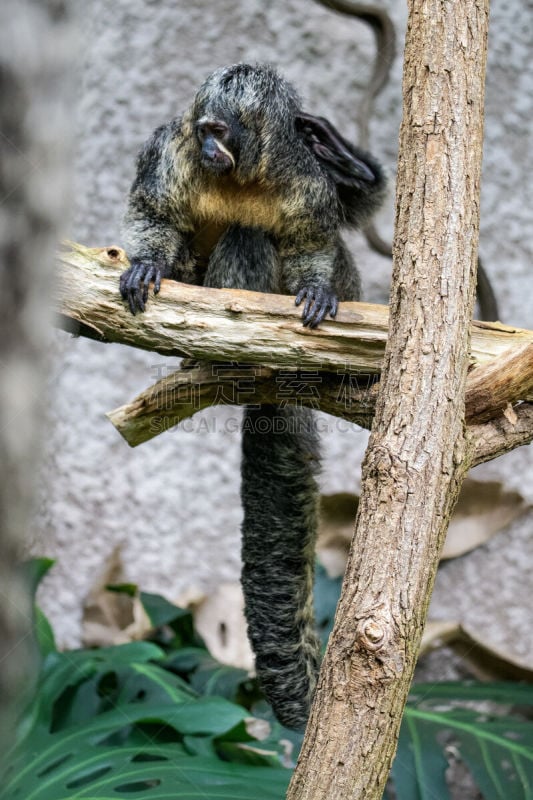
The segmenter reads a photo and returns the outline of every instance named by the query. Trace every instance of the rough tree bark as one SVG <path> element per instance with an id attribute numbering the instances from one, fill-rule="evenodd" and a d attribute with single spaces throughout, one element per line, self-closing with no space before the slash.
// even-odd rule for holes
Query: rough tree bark
<path id="1" fill-rule="evenodd" d="M 203 362 L 164 377 L 129 403 L 107 414 L 109 418 L 131 447 L 144 443 L 206 407 L 218 404 L 241 405 L 252 402 L 293 402 L 319 409 L 369 428 L 374 415 L 377 385 L 373 381 L 381 371 L 388 327 L 388 307 L 361 303 L 343 303 L 336 318 L 311 331 L 303 327 L 293 298 L 236 290 L 209 289 L 163 280 L 160 294 L 151 301 L 146 312 L 133 318 L 117 292 L 118 276 L 128 263 L 124 251 L 119 247 L 93 248 L 75 245 L 61 255 L 55 283 L 58 324 L 70 331 L 103 342 L 117 342 L 169 355 L 189 355 Z M 495 323 L 472 323 L 466 410 L 471 435 L 473 464 L 492 458 L 533 440 L 532 408 L 533 392 L 533 331 Z M 216 359 L 216 363 L 205 363 L 205 359 Z"/>
<path id="2" fill-rule="evenodd" d="M 373 431 L 363 466 L 362 491 L 352 549 L 336 616 L 300 758 L 288 792 L 288 800 L 381 799 L 395 750 L 401 718 L 416 660 L 440 552 L 452 508 L 469 463 L 464 414 L 470 321 L 474 303 L 488 6 L 487 0 L 464 0 L 458 4 L 438 0 L 410 0 L 404 66 L 404 115 L 401 128 L 390 330 Z"/>
<path id="3" fill-rule="evenodd" d="M 0 9 L 0 280 L 0 363 L 2 368 L 0 391 L 0 753 L 12 739 L 11 713 L 13 701 L 30 676 L 30 630 L 31 612 L 27 587 L 21 583 L 15 564 L 30 521 L 42 425 L 42 410 L 46 371 L 47 335 L 50 324 L 49 303 L 54 250 L 57 242 L 59 225 L 65 214 L 65 180 L 68 170 L 69 97 L 64 94 L 71 81 L 71 64 L 74 53 L 68 4 L 52 0 L 37 3 L 26 0 L 3 0 Z"/>

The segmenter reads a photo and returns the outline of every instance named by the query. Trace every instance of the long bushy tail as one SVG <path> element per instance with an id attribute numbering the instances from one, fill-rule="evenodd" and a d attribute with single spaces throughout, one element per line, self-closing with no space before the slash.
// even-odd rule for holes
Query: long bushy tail
<path id="1" fill-rule="evenodd" d="M 320 643 L 314 627 L 313 588 L 318 492 L 315 477 L 319 464 L 318 436 L 311 411 L 306 408 L 263 406 L 246 409 L 243 422 L 242 496 L 244 511 L 243 534 L 243 567 L 242 580 L 250 640 L 256 657 L 256 669 L 261 685 L 279 720 L 288 727 L 298 729 L 305 727 L 316 682 L 320 660 Z"/>

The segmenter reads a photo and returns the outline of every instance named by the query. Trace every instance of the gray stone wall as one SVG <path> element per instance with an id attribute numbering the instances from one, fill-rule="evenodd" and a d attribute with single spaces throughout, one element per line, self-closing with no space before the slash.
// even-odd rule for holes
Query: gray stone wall
<path id="1" fill-rule="evenodd" d="M 65 646 L 78 642 L 82 602 L 113 549 L 120 545 L 128 579 L 173 598 L 190 589 L 212 590 L 220 581 L 237 579 L 239 572 L 239 436 L 226 423 L 238 414 L 230 409 L 200 414 L 190 430 L 175 430 L 131 451 L 104 417 L 105 412 L 129 400 L 171 366 L 164 358 L 118 346 L 105 346 L 57 333 L 54 361 L 50 368 L 53 397 L 46 425 L 50 433 L 41 504 L 31 549 L 59 559 L 42 591 L 41 601 Z M 82 27 L 84 38 L 77 107 L 71 110 L 76 124 L 75 203 L 66 236 L 92 246 L 120 243 L 120 221 L 137 151 L 152 130 L 185 107 L 203 78 L 216 66 L 241 61 L 271 61 L 298 87 L 309 109 L 328 116 L 350 137 L 357 138 L 356 114 L 371 68 L 374 49 L 373 35 L 363 23 L 330 13 L 311 0 L 222 0 L 192 4 L 177 0 L 94 0 L 86 5 Z M 492 4 L 482 215 L 481 252 L 500 298 L 502 320 L 533 329 L 531 160 L 533 101 L 533 43 L 530 8 L 519 0 Z M 530 617 L 526 608 L 533 557 L 530 515 L 480 551 L 445 566 L 437 583 L 433 612 L 437 615 L 475 619 L 497 643 L 512 640 Z M 325 417 L 323 491 L 358 491 L 360 459 L 368 436 Z M 397 56 L 390 84 L 379 98 L 371 126 L 372 150 L 388 167 L 393 178 L 401 103 L 401 57 Z M 525 448 L 477 470 L 477 477 L 494 476 L 533 500 L 532 448 Z M 387 302 L 391 262 L 369 251 L 360 235 L 349 239 L 363 274 L 365 298 L 372 302 Z M 403 40 L 403 3 L 385 2 L 397 24 L 399 53 Z M 391 237 L 393 193 L 378 222 L 382 235 Z M 531 642 L 527 655 L 533 661 Z"/>

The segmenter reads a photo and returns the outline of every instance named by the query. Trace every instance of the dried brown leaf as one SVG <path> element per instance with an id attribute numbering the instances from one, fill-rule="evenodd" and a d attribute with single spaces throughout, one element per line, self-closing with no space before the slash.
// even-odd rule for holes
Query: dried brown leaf
<path id="1" fill-rule="evenodd" d="M 108 591 L 107 586 L 124 583 L 124 571 L 119 546 L 113 550 L 106 563 L 102 572 L 95 582 L 84 605 L 82 620 L 82 643 L 86 646 L 108 646 L 143 639 L 152 627 L 139 599 L 126 594 Z"/>
<path id="2" fill-rule="evenodd" d="M 353 535 L 355 519 L 359 501 L 358 495 L 350 493 L 337 493 L 330 495 L 322 495 L 320 499 L 320 520 L 317 547 L 318 557 L 330 577 L 336 577 L 344 573 L 351 540 Z"/>
<path id="3" fill-rule="evenodd" d="M 244 601 L 240 582 L 222 584 L 209 596 L 193 608 L 196 627 L 204 640 L 211 654 L 222 663 L 248 670 L 253 668 L 254 660 L 247 635 L 247 627 L 244 615 Z"/>
<path id="4" fill-rule="evenodd" d="M 434 620 L 427 623 L 423 635 L 420 653 L 422 655 L 445 646 L 449 646 L 463 658 L 472 673 L 477 679 L 485 681 L 496 680 L 519 680 L 533 683 L 533 664 L 527 663 L 504 651 L 494 646 L 485 640 L 470 628 L 466 628 L 456 621 L 448 621 Z"/>
<path id="5" fill-rule="evenodd" d="M 527 509 L 524 500 L 518 492 L 507 491 L 502 483 L 494 481 L 479 481 L 469 478 L 464 481 L 454 515 L 450 523 L 441 559 L 449 559 L 463 555 L 483 544 L 507 526 Z"/>

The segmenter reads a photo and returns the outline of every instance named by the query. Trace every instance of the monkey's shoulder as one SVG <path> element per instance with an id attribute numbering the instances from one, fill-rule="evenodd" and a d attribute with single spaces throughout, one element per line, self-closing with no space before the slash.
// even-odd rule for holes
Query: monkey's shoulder
<path id="1" fill-rule="evenodd" d="M 162 194 L 168 191 L 172 185 L 181 180 L 180 171 L 187 162 L 187 158 L 181 154 L 187 143 L 182 131 L 182 120 L 179 116 L 156 128 L 143 145 L 138 155 L 136 165 L 136 173 L 132 188 L 133 193 L 138 190 L 155 194 Z"/>

